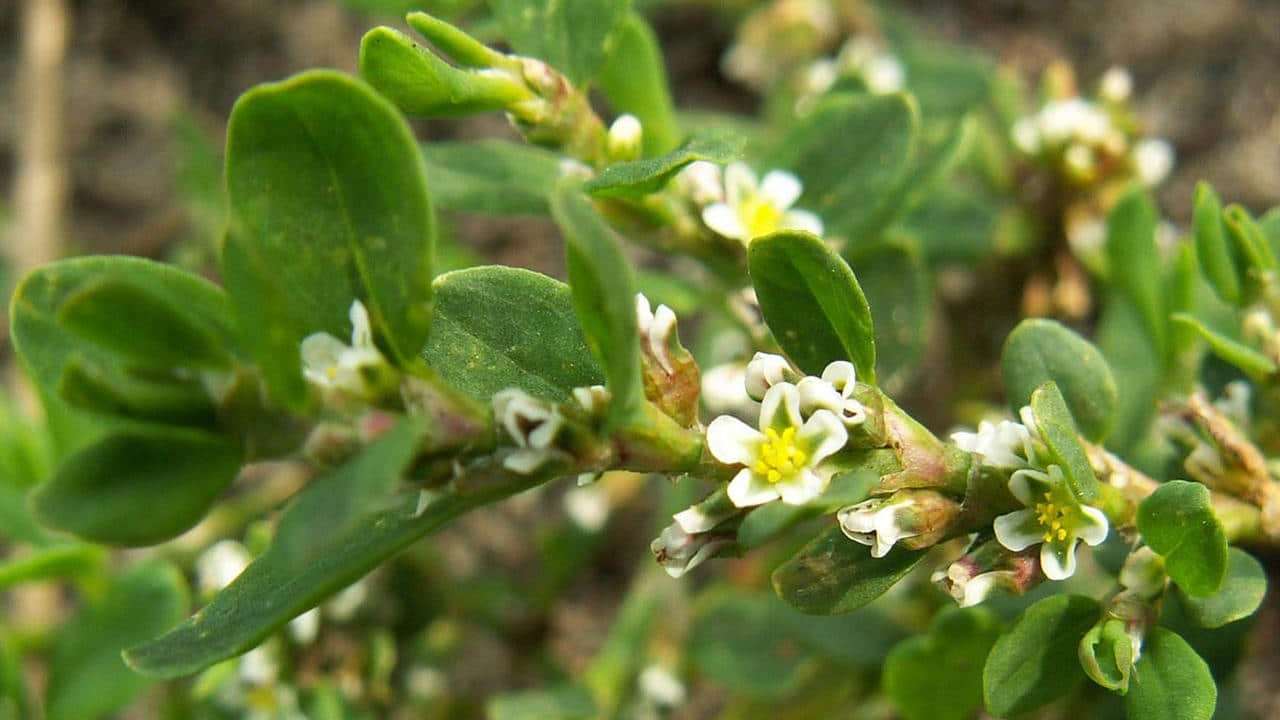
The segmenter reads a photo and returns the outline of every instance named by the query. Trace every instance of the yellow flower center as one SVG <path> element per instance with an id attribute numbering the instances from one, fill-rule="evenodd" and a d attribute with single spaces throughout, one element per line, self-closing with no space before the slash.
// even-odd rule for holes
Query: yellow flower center
<path id="1" fill-rule="evenodd" d="M 1050 542 L 1055 539 L 1061 541 L 1067 539 L 1068 531 L 1065 524 L 1073 512 L 1072 508 L 1058 504 L 1053 501 L 1051 493 L 1045 492 L 1043 503 L 1036 503 L 1035 508 L 1038 522 L 1045 531 L 1043 538 L 1044 542 Z"/>
<path id="2" fill-rule="evenodd" d="M 766 440 L 761 444 L 758 456 L 752 467 L 753 471 L 771 483 L 776 483 L 794 474 L 802 468 L 808 459 L 807 454 L 797 446 L 795 438 L 797 430 L 793 427 L 788 427 L 781 434 L 772 428 L 765 430 Z"/>
<path id="3" fill-rule="evenodd" d="M 332 380 L 336 379 L 338 369 L 336 365 L 330 365 L 325 368 L 324 372 L 328 379 Z"/>
<path id="4" fill-rule="evenodd" d="M 753 239 L 776 231 L 779 227 L 784 213 L 766 197 L 759 195 L 751 195 L 742 202 L 738 209 L 740 218 L 747 231 L 749 237 Z"/>

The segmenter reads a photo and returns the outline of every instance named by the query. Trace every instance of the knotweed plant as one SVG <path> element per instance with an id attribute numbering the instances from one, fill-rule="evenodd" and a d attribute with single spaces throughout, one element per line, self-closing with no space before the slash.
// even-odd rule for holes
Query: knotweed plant
<path id="1" fill-rule="evenodd" d="M 1128 73 L 1109 70 L 1089 99 L 1059 77 L 1024 116 L 995 101 L 1007 78 L 975 54 L 885 32 L 869 4 L 778 0 L 750 13 L 723 63 L 729 75 L 768 95 L 762 118 L 688 117 L 675 112 L 656 38 L 643 16 L 623 2 L 496 1 L 476 31 L 501 50 L 426 12 L 406 17 L 421 41 L 388 26 L 367 32 L 359 49 L 359 76 L 318 69 L 248 90 L 231 111 L 226 140 L 227 223 L 215 282 L 162 263 L 120 256 L 59 260 L 25 277 L 12 299 L 13 344 L 56 429 L 56 467 L 6 508 L 5 532 L 32 549 L 0 570 L 0 583 L 76 575 L 87 607 L 53 642 L 48 717 L 102 717 L 120 710 L 153 679 L 198 678 L 168 685 L 171 706 L 248 717 L 475 717 L 601 718 L 706 717 L 697 697 L 721 697 L 727 717 L 897 716 L 913 719 L 1059 716 L 1208 720 L 1220 704 L 1267 586 L 1257 553 L 1279 547 L 1280 214 L 1256 218 L 1201 185 L 1189 233 L 1157 243 L 1161 217 L 1147 190 L 1171 171 L 1172 151 L 1138 132 Z M 545 579 L 482 605 L 501 635 L 538 636 L 607 532 L 625 528 L 628 549 L 649 547 L 598 656 L 568 672 L 542 653 L 522 671 L 545 688 L 474 698 L 451 668 L 475 664 L 449 611 L 503 582 L 453 588 L 428 606 L 404 578 L 431 577 L 431 561 L 397 556 L 467 513 L 501 525 L 499 508 L 562 484 L 567 528 L 546 542 Z M 549 216 L 563 241 L 567 282 L 521 268 L 479 265 L 441 272 L 442 220 L 462 214 Z M 1076 254 L 1083 305 L 1013 302 L 976 310 L 934 287 L 958 279 L 976 286 L 1011 256 L 1029 264 L 1028 289 L 1061 249 Z M 407 119 L 503 113 L 522 140 L 417 141 Z M 0 716 L 34 717 L 12 651 L 0 657 Z M 1029 308 L 1079 323 L 1020 317 Z M 116 556 L 101 547 L 153 548 Z"/>

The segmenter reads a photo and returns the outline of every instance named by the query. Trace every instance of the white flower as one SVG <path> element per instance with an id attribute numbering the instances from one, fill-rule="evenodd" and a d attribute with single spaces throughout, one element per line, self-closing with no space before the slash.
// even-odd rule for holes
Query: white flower
<path id="1" fill-rule="evenodd" d="M 1098 144 L 1104 142 L 1112 129 L 1111 120 L 1107 113 L 1096 105 L 1078 97 L 1053 101 L 1046 104 L 1036 117 L 1040 136 L 1045 143 L 1051 145 L 1061 145 L 1070 140 L 1076 140 L 1089 144 Z"/>
<path id="2" fill-rule="evenodd" d="M 1096 164 L 1093 149 L 1087 145 L 1079 143 L 1072 143 L 1063 154 L 1063 163 L 1072 176 L 1082 179 L 1087 179 L 1093 174 Z"/>
<path id="3" fill-rule="evenodd" d="M 790 208 L 802 194 L 802 184 L 794 174 L 779 170 L 769 171 L 760 182 L 753 171 L 743 163 L 732 163 L 724 171 L 725 201 L 711 204 L 702 211 L 702 219 L 709 228 L 722 236 L 747 242 L 755 238 L 783 229 L 804 230 L 819 236 L 823 233 L 823 223 L 814 213 Z"/>
<path id="4" fill-rule="evenodd" d="M 746 380 L 746 365 L 739 362 L 719 365 L 711 368 L 701 375 L 701 400 L 708 411 L 714 415 L 729 414 L 741 415 L 753 407 L 753 403 L 745 388 Z"/>
<path id="5" fill-rule="evenodd" d="M 816 410 L 828 410 L 834 413 L 849 427 L 862 424 L 866 419 L 866 411 L 863 405 L 853 397 L 856 386 L 856 372 L 852 363 L 845 361 L 836 361 L 829 364 L 824 370 L 821 378 L 809 376 L 801 379 L 797 386 L 802 415 L 807 416 Z"/>
<path id="6" fill-rule="evenodd" d="M 577 526 L 588 532 L 595 533 L 603 529 L 610 514 L 610 503 L 607 491 L 598 484 L 592 484 L 571 489 L 564 494 L 562 503 L 566 514 Z"/>
<path id="7" fill-rule="evenodd" d="M 674 366 L 671 356 L 672 345 L 679 343 L 676 334 L 677 317 L 667 305 L 659 305 L 656 311 L 652 311 L 648 300 L 642 293 L 637 293 L 635 298 L 637 318 L 637 327 L 643 347 L 649 355 L 655 358 L 663 369 L 669 374 L 674 372 Z"/>
<path id="8" fill-rule="evenodd" d="M 1148 186 L 1158 185 L 1168 177 L 1174 165 L 1174 151 L 1172 145 L 1165 140 L 1148 138 L 1140 141 L 1134 146 L 1132 158 L 1136 175 L 1141 182 Z"/>
<path id="9" fill-rule="evenodd" d="M 711 423 L 706 432 L 708 448 L 713 456 L 722 463 L 744 466 L 728 485 L 728 497 L 738 507 L 756 506 L 779 498 L 786 504 L 803 505 L 820 495 L 829 484 L 830 474 L 819 469 L 819 463 L 845 446 L 848 435 L 843 423 L 831 411 L 819 410 L 802 423 L 798 389 L 788 382 L 772 386 L 763 399 L 758 431 L 732 416 L 719 416 Z"/>
<path id="10" fill-rule="evenodd" d="M 640 674 L 638 681 L 641 694 L 651 703 L 660 707 L 671 708 L 684 704 L 687 694 L 685 686 L 671 670 L 662 665 L 652 664 L 645 668 Z"/>
<path id="11" fill-rule="evenodd" d="M 1031 469 L 1022 469 L 1014 472 L 1009 482 L 1009 489 L 1026 508 L 996 518 L 993 525 L 997 541 L 1006 548 L 1016 552 L 1041 543 L 1040 562 L 1045 576 L 1053 580 L 1064 580 L 1075 572 L 1075 550 L 1080 540 L 1093 547 L 1105 541 L 1109 528 L 1107 517 L 1096 508 L 1080 503 L 1066 483 L 1061 469 L 1056 465 L 1050 465 L 1047 472 Z"/>
<path id="12" fill-rule="evenodd" d="M 526 475 L 533 473 L 554 455 L 553 443 L 563 424 L 563 419 L 555 407 L 516 388 L 509 388 L 498 392 L 493 398 L 494 418 L 519 448 L 506 456 L 503 461 L 504 467 L 513 472 Z"/>
<path id="13" fill-rule="evenodd" d="M 302 341 L 301 348 L 304 375 L 308 381 L 323 389 L 365 396 L 377 389 L 377 377 L 387 366 L 387 361 L 374 345 L 368 312 L 360 300 L 354 300 L 350 308 L 349 317 L 352 327 L 351 345 L 347 345 L 337 338 L 325 332 L 312 333 Z"/>
<path id="14" fill-rule="evenodd" d="M 1015 122 L 1011 129 L 1011 138 L 1016 148 L 1027 155 L 1033 155 L 1038 154 L 1041 148 L 1041 139 L 1037 119 L 1032 117 L 1022 117 Z"/>
<path id="15" fill-rule="evenodd" d="M 761 352 L 757 352 L 747 366 L 745 374 L 745 391 L 749 397 L 757 402 L 761 402 L 771 387 L 783 382 L 793 382 L 800 378 L 800 374 L 794 369 L 786 358 L 780 355 Z"/>
<path id="16" fill-rule="evenodd" d="M 665 528 L 659 536 L 651 542 L 650 548 L 658 562 L 671 578 L 678 578 L 712 557 L 723 548 L 731 545 L 734 540 L 730 537 L 708 532 L 689 533 L 677 522 Z"/>
<path id="17" fill-rule="evenodd" d="M 839 77 L 839 73 L 836 63 L 830 59 L 824 58 L 815 61 L 808 66 L 804 72 L 802 83 L 804 92 L 813 95 L 821 95 L 834 86 Z"/>
<path id="18" fill-rule="evenodd" d="M 951 435 L 952 442 L 962 450 L 979 454 L 987 465 L 1002 468 L 1023 468 L 1030 467 L 1029 461 L 1035 460 L 1031 442 L 1031 434 L 1023 424 L 1010 421 L 1002 421 L 994 424 L 988 421 L 981 421 L 977 432 L 956 432 Z"/>
<path id="19" fill-rule="evenodd" d="M 704 206 L 724 201 L 724 191 L 721 167 L 713 162 L 700 160 L 691 163 L 684 167 L 677 175 L 674 181 L 679 192 L 698 206 Z"/>
<path id="20" fill-rule="evenodd" d="M 324 612 L 333 620 L 337 622 L 345 622 L 354 618 L 356 614 L 367 598 L 369 593 L 368 581 L 360 580 L 350 585 L 336 594 L 324 604 Z"/>
<path id="21" fill-rule="evenodd" d="M 1099 82 L 1099 97 L 1109 103 L 1118 104 L 1128 100 L 1132 92 L 1133 84 L 1132 76 L 1126 68 L 1113 66 L 1104 73 Z"/>
<path id="22" fill-rule="evenodd" d="M 916 515 L 913 500 L 908 497 L 896 495 L 888 498 L 873 498 L 841 510 L 836 515 L 843 533 L 852 540 L 871 547 L 871 555 L 876 558 L 884 558 L 898 540 L 916 536 L 920 532 L 913 526 Z"/>
<path id="23" fill-rule="evenodd" d="M 225 588 L 241 574 L 251 561 L 250 553 L 241 543 L 231 540 L 223 540 L 216 543 L 202 553 L 196 561 L 196 573 L 201 592 L 205 594 L 213 594 Z"/>
<path id="24" fill-rule="evenodd" d="M 964 564 L 957 562 L 944 569 L 936 571 L 931 577 L 931 581 L 941 586 L 963 608 L 977 605 L 988 599 L 996 590 L 1003 590 L 1012 594 L 1018 594 L 1019 587 L 1017 570 L 996 570 L 973 575 L 970 568 Z"/>
<path id="25" fill-rule="evenodd" d="M 862 67 L 861 72 L 863 80 L 871 92 L 877 94 L 886 94 L 896 92 L 902 89 L 905 83 L 905 68 L 897 58 L 888 54 L 881 54 L 874 57 Z"/>
<path id="26" fill-rule="evenodd" d="M 606 408 L 611 396 L 608 390 L 602 385 L 574 387 L 571 392 L 576 402 L 589 414 L 596 414 L 601 412 Z"/>
<path id="27" fill-rule="evenodd" d="M 613 161 L 623 161 L 634 160 L 641 155 L 643 132 L 641 123 L 637 117 L 628 113 L 618 117 L 610 126 L 607 135 L 607 154 Z"/>

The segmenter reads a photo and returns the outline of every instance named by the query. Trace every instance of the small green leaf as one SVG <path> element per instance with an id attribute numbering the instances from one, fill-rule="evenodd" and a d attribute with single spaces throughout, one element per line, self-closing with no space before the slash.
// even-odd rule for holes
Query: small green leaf
<path id="1" fill-rule="evenodd" d="M 1235 246 L 1239 255 L 1247 264 L 1249 269 L 1258 272 L 1276 270 L 1280 265 L 1262 229 L 1246 209 L 1239 205 L 1231 204 L 1224 209 L 1222 217 L 1225 224 L 1228 236 Z"/>
<path id="2" fill-rule="evenodd" d="M 428 50 L 419 46 L 405 34 L 387 27 L 378 27 L 366 33 L 361 42 L 359 60 L 360 75 L 375 89 L 404 113 L 421 116 L 455 116 L 505 110 L 511 105 L 532 99 L 533 95 L 521 82 L 501 74 L 472 72 L 455 68 Z"/>
<path id="3" fill-rule="evenodd" d="M 224 438 L 199 431 L 155 426 L 120 430 L 67 458 L 49 481 L 35 489 L 31 502 L 38 518 L 45 524 L 100 543 L 134 546 L 151 545 L 176 536 L 193 526 L 234 479 L 243 459 L 240 447 Z"/>
<path id="4" fill-rule="evenodd" d="M 1171 318 L 1174 322 L 1191 329 L 1205 340 L 1212 352 L 1223 360 L 1235 366 L 1254 379 L 1264 379 L 1276 373 L 1278 369 L 1275 363 L 1264 354 L 1242 343 L 1220 334 L 1210 329 L 1192 315 L 1185 313 L 1177 313 Z"/>
<path id="5" fill-rule="evenodd" d="M 567 685 L 545 690 L 535 690 L 503 694 L 493 697 L 486 706 L 486 717 L 490 720 L 542 720 L 546 718 L 556 718 L 562 720 L 591 720 L 598 717 L 599 713 L 588 690 L 578 685 Z"/>
<path id="6" fill-rule="evenodd" d="M 258 86 L 241 97 L 232 111 L 227 133 L 227 175 L 231 220 L 222 258 L 223 272 L 242 334 L 276 398 L 294 407 L 306 401 L 306 389 L 301 372 L 300 343 L 305 336 L 322 330 L 339 337 L 350 336 L 349 313 L 353 300 L 361 300 L 369 311 L 377 340 L 395 361 L 415 356 L 426 338 L 431 312 L 432 259 L 436 224 L 428 194 L 422 157 L 407 124 L 394 107 L 359 80 L 331 71 L 310 71 L 281 82 Z"/>
<path id="7" fill-rule="evenodd" d="M 477 400 L 487 403 L 494 394 L 507 387 L 517 387 L 536 396 L 556 402 L 569 400 L 572 388 L 603 383 L 603 376 L 588 348 L 575 314 L 568 286 L 540 274 L 521 269 L 494 266 L 465 269 L 441 275 L 436 282 L 436 312 L 422 358 L 448 382 Z"/>
<path id="8" fill-rule="evenodd" d="M 1152 200 L 1144 189 L 1136 187 L 1122 197 L 1108 215 L 1106 245 L 1112 283 L 1130 298 L 1142 315 L 1146 329 L 1160 357 L 1164 357 L 1168 347 L 1167 329 L 1168 324 L 1163 287 L 1163 275 L 1155 240 L 1158 213 Z"/>
<path id="9" fill-rule="evenodd" d="M 569 283 L 575 309 L 589 346 L 602 366 L 611 395 L 610 418 L 615 427 L 625 423 L 638 414 L 645 398 L 641 375 L 636 309 L 634 272 L 622 252 L 619 239 L 600 216 L 576 183 L 567 181 L 557 186 L 551 201 L 552 213 L 565 238 Z"/>
<path id="10" fill-rule="evenodd" d="M 799 506 L 782 503 L 766 503 L 751 510 L 742 521 L 737 530 L 737 543 L 742 549 L 747 550 L 762 546 L 782 533 L 809 519 L 825 514 L 829 515 L 844 507 L 863 501 L 880 481 L 879 474 L 864 469 L 841 473 L 834 477 L 826 491 L 810 504 Z"/>
<path id="11" fill-rule="evenodd" d="M 1215 628 L 1249 617 L 1261 606 L 1267 589 L 1267 576 L 1261 564 L 1248 553 L 1237 548 L 1229 548 L 1227 574 L 1222 585 L 1215 593 L 1202 597 L 1193 597 L 1183 593 L 1182 601 L 1189 617 L 1202 627 Z"/>
<path id="12" fill-rule="evenodd" d="M 1034 710 L 1068 693 L 1085 678 L 1078 661 L 1078 644 L 1099 618 L 1102 610 L 1096 601 L 1088 597 L 1073 595 L 1056 595 L 1034 603 L 995 643 L 986 661 L 983 676 L 985 706 L 990 713 L 999 717 L 1016 715 Z"/>
<path id="13" fill-rule="evenodd" d="M 1208 666 L 1178 634 L 1157 626 L 1150 631 L 1144 641 L 1142 654 L 1136 666 L 1134 678 L 1124 701 L 1128 720 L 1208 720 L 1213 717 L 1217 698 L 1217 688 Z"/>
<path id="14" fill-rule="evenodd" d="M 872 558 L 868 547 L 850 540 L 838 527 L 832 527 L 822 533 L 774 571 L 772 581 L 777 594 L 801 612 L 822 615 L 845 613 L 858 609 L 880 596 L 915 568 L 928 552 L 894 548 L 883 559 Z"/>
<path id="15" fill-rule="evenodd" d="M 612 165 L 607 168 L 597 177 L 587 182 L 583 187 L 587 192 L 598 197 L 637 199 L 659 190 L 687 165 L 700 160 L 726 164 L 738 158 L 742 151 L 742 143 L 739 138 L 725 133 L 708 133 L 693 136 L 679 147 L 663 156 Z"/>
<path id="16" fill-rule="evenodd" d="M 1171 481 L 1162 485 L 1142 502 L 1138 509 L 1137 524 L 1147 544 L 1165 559 L 1168 576 L 1191 597 L 1205 597 L 1217 592 L 1222 586 L 1227 573 L 1228 547 L 1222 524 L 1213 511 L 1209 490 L 1202 484 L 1184 481 Z"/>
<path id="17" fill-rule="evenodd" d="M 599 77 L 599 87 L 617 113 L 630 113 L 640 119 L 643 129 L 643 147 L 645 156 L 652 157 L 668 152 L 675 148 L 681 137 L 668 79 L 663 52 L 656 35 L 642 15 L 633 11 L 618 26 L 612 49 Z"/>
<path id="18" fill-rule="evenodd" d="M 1001 355 L 1001 366 L 1008 403 L 1014 413 L 1031 401 L 1032 393 L 1045 382 L 1054 381 L 1061 391 L 1072 417 L 1082 433 L 1091 441 L 1099 442 L 1108 435 L 1118 400 L 1118 390 L 1109 365 L 1098 349 L 1090 342 L 1056 321 L 1044 319 L 1023 320 L 1008 336 Z"/>
<path id="19" fill-rule="evenodd" d="M 417 32 L 437 47 L 452 60 L 462 66 L 481 68 L 491 67 L 500 64 L 506 60 L 503 54 L 491 49 L 459 28 L 425 12 L 418 11 L 408 13 L 405 17 L 406 22 Z"/>
<path id="20" fill-rule="evenodd" d="M 805 373 L 819 375 L 830 361 L 852 360 L 860 382 L 875 383 L 876 351 L 871 311 L 856 277 L 846 262 L 820 239 L 805 232 L 782 231 L 752 241 L 749 251 L 750 274 L 767 324 L 783 349 Z"/>
<path id="21" fill-rule="evenodd" d="M 101 548 L 92 545 L 77 543 L 60 543 L 34 550 L 30 553 L 0 563 L 0 591 L 28 582 L 81 575 L 101 567 L 107 553 Z"/>
<path id="22" fill-rule="evenodd" d="M 345 518 L 349 513 L 336 507 L 351 496 L 346 486 L 365 478 L 364 482 L 380 482 L 399 477 L 411 454 L 404 435 L 392 432 L 351 461 L 312 481 L 286 509 L 273 543 L 229 586 L 221 592 L 200 612 L 161 637 L 125 652 L 126 661 L 137 671 L 151 677 L 170 678 L 187 675 L 251 649 L 285 623 L 356 580 L 410 544 L 471 509 L 495 501 L 537 484 L 538 478 L 513 478 L 492 470 L 471 470 L 474 492 L 442 495 L 423 506 L 417 489 L 395 495 L 381 508 L 345 525 L 341 531 L 316 533 L 336 513 Z"/>
<path id="23" fill-rule="evenodd" d="M 445 142 L 424 144 L 423 149 L 428 175 L 432 180 L 434 202 L 439 209 L 493 215 L 532 214 L 549 215 L 549 194 L 560 176 L 561 157 L 543 148 L 495 139 L 486 139 L 472 142 Z"/>
<path id="24" fill-rule="evenodd" d="M 75 357 L 66 367 L 58 387 L 59 397 L 73 407 L 94 413 L 147 422 L 169 423 L 194 427 L 213 428 L 216 423 L 216 412 L 208 392 L 198 380 L 169 375 L 148 376 L 103 365 L 95 365 Z"/>
<path id="25" fill-rule="evenodd" d="M 985 608 L 975 607 L 962 609 L 952 608 L 937 614 L 928 633 L 911 638 L 896 646 L 885 661 L 883 681 L 884 690 L 904 720 L 967 720 L 983 705 L 983 664 L 1000 631 L 1000 623 L 995 614 Z"/>
<path id="26" fill-rule="evenodd" d="M 1087 503 L 1094 499 L 1098 492 L 1097 480 L 1079 439 L 1072 414 L 1055 382 L 1049 380 L 1031 394 L 1031 406 L 1042 438 L 1048 447 L 1052 460 L 1061 467 L 1068 484 L 1079 499 Z"/>
<path id="27" fill-rule="evenodd" d="M 119 656 L 123 649 L 152 635 L 180 620 L 187 611 L 189 600 L 185 582 L 177 569 L 165 563 L 150 562 L 131 570 L 113 581 L 102 599 L 87 608 L 58 630 L 49 667 L 49 684 L 46 701 L 47 717 L 51 720 L 77 720 L 112 716 L 127 705 L 152 682 L 131 672 Z"/>
<path id="28" fill-rule="evenodd" d="M 913 153 L 919 120 L 915 102 L 903 94 L 833 95 L 823 100 L 779 142 L 775 150 L 767 159 L 767 168 L 781 168 L 796 173 L 804 182 L 804 194 L 799 205 L 817 212 L 823 220 L 829 235 L 848 237 L 851 247 L 856 247 L 877 236 L 908 195 L 899 191 Z"/>
<path id="29" fill-rule="evenodd" d="M 567 78 L 581 88 L 594 78 L 605 62 L 614 33 L 629 11 L 630 0 L 490 0 L 489 4 L 506 38 L 518 54 L 541 59 L 563 73 Z"/>
<path id="30" fill-rule="evenodd" d="M 1200 182 L 1195 191 L 1193 222 L 1196 253 L 1203 273 L 1218 296 L 1227 303 L 1238 305 L 1241 300 L 1242 289 L 1240 261 L 1235 255 L 1235 246 L 1226 240 L 1221 203 L 1216 193 L 1208 183 Z"/>

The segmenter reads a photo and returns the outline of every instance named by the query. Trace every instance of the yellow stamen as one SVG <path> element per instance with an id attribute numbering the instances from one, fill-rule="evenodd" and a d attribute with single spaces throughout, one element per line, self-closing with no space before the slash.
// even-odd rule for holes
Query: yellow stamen
<path id="1" fill-rule="evenodd" d="M 753 195 L 742 202 L 738 209 L 740 219 L 752 239 L 776 231 L 780 225 L 783 213 L 769 199 L 757 195 Z"/>
<path id="2" fill-rule="evenodd" d="M 766 441 L 760 445 L 758 457 L 751 467 L 756 474 L 763 477 L 770 483 L 777 483 L 799 471 L 807 461 L 807 455 L 796 443 L 796 428 L 788 427 L 780 433 L 771 428 L 765 430 Z"/>
<path id="3" fill-rule="evenodd" d="M 1044 530 L 1043 542 L 1052 542 L 1055 538 L 1060 541 L 1068 539 L 1068 530 L 1066 526 L 1073 511 L 1072 507 L 1060 505 L 1054 502 L 1050 492 L 1045 492 L 1044 497 L 1044 502 L 1036 504 L 1033 508 L 1036 514 L 1037 521 Z"/>

